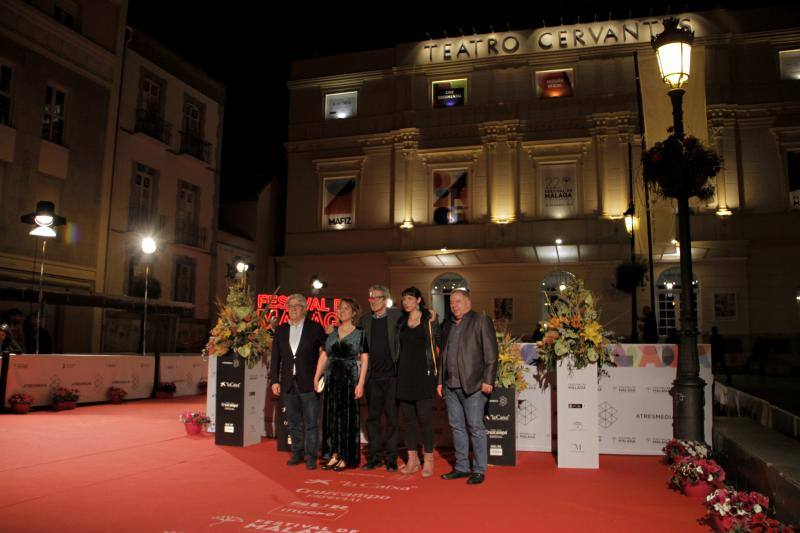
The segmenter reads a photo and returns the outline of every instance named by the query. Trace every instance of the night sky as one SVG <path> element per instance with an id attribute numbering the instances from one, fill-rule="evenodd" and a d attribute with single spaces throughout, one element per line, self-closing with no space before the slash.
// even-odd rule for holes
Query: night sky
<path id="1" fill-rule="evenodd" d="M 780 1 L 706 1 L 665 3 L 649 2 L 612 3 L 552 2 L 556 7 L 540 7 L 532 2 L 522 7 L 503 6 L 492 10 L 477 10 L 465 5 L 452 17 L 442 12 L 447 7 L 458 7 L 453 3 L 425 3 L 416 7 L 407 3 L 376 3 L 373 14 L 365 7 L 347 3 L 312 4 L 297 2 L 302 9 L 282 5 L 280 15 L 274 3 L 235 1 L 202 2 L 181 0 L 130 0 L 128 24 L 146 32 L 227 87 L 222 160 L 222 200 L 250 197 L 274 176 L 284 180 L 286 163 L 282 143 L 286 140 L 288 101 L 287 83 L 291 60 L 394 46 L 401 42 L 413 42 L 444 37 L 444 31 L 450 36 L 489 32 L 490 24 L 497 31 L 555 26 L 596 20 L 621 19 L 724 7 L 731 9 L 755 6 L 778 5 Z M 368 23 L 352 15 L 353 8 L 362 16 L 371 16 Z"/>

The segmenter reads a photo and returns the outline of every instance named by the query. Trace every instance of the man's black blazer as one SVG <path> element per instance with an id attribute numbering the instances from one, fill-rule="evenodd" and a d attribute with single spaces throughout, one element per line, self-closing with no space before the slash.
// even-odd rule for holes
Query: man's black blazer
<path id="1" fill-rule="evenodd" d="M 273 341 L 270 365 L 270 383 L 280 383 L 282 393 L 290 389 L 292 382 L 292 374 L 293 364 L 296 368 L 296 378 L 299 392 L 306 393 L 313 391 L 313 378 L 315 374 L 321 348 L 323 348 L 327 337 L 321 325 L 314 321 L 305 318 L 299 346 L 296 353 L 292 354 L 289 338 L 290 334 L 290 326 L 288 322 L 279 326 L 276 330 Z"/>

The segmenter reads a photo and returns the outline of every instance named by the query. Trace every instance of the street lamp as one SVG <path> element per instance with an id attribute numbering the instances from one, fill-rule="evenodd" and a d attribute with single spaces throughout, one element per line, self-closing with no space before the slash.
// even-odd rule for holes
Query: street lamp
<path id="1" fill-rule="evenodd" d="M 626 231 L 629 235 L 630 249 L 630 263 L 631 299 L 631 342 L 635 343 L 639 343 L 638 328 L 637 289 L 637 283 L 638 277 L 636 268 L 635 245 L 635 206 L 632 199 L 629 208 L 623 213 Z"/>
<path id="2" fill-rule="evenodd" d="M 39 356 L 40 348 L 40 334 L 43 298 L 43 287 L 44 261 L 46 249 L 46 238 L 51 238 L 56 237 L 55 227 L 66 224 L 66 218 L 55 214 L 54 203 L 49 201 L 37 201 L 36 211 L 21 216 L 21 222 L 33 226 L 29 234 L 41 238 L 42 246 L 42 253 L 40 265 L 37 311 L 35 329 L 36 327 L 35 340 L 35 353 Z"/>
<path id="3" fill-rule="evenodd" d="M 704 442 L 704 392 L 705 382 L 699 376 L 699 361 L 697 347 L 696 313 L 693 304 L 693 279 L 691 249 L 689 195 L 685 192 L 678 197 L 678 219 L 680 244 L 681 298 L 680 314 L 682 331 L 677 372 L 673 394 L 674 424 L 674 438 Z M 663 21 L 664 31 L 652 39 L 652 45 L 655 50 L 662 79 L 668 87 L 673 109 L 674 137 L 682 142 L 684 137 L 682 104 L 685 86 L 690 77 L 691 55 L 694 33 L 686 27 L 680 26 L 677 18 L 668 18 Z"/>
<path id="4" fill-rule="evenodd" d="M 147 317 L 149 274 L 152 253 L 153 254 L 157 249 L 157 245 L 155 240 L 152 237 L 148 236 L 142 239 L 141 244 L 141 249 L 144 255 L 143 260 L 145 266 L 144 305 L 142 331 L 142 355 L 146 355 L 146 339 Z"/>

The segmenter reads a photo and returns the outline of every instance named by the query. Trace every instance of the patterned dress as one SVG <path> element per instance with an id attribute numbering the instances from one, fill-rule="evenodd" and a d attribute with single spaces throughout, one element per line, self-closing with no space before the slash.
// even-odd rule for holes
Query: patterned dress
<path id="1" fill-rule="evenodd" d="M 325 347 L 328 357 L 325 378 L 324 402 L 322 424 L 324 452 L 337 454 L 346 461 L 348 467 L 356 468 L 360 461 L 360 421 L 359 400 L 355 400 L 355 388 L 358 382 L 360 366 L 360 354 L 368 352 L 364 328 L 357 328 L 340 341 L 338 327 L 326 340 Z"/>

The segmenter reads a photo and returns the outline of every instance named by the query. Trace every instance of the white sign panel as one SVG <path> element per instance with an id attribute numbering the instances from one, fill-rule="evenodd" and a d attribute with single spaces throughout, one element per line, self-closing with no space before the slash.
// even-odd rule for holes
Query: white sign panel
<path id="1" fill-rule="evenodd" d="M 595 469 L 599 468 L 598 423 L 597 421 L 598 403 L 597 365 L 590 365 L 581 369 L 569 370 L 566 363 L 562 361 L 557 368 L 557 424 L 558 446 L 558 468 L 580 468 Z"/>
<path id="2" fill-rule="evenodd" d="M 202 359 L 201 354 L 160 354 L 160 381 L 165 382 L 173 382 L 176 386 L 175 396 L 182 396 L 195 395 L 199 394 L 198 385 L 201 380 L 206 380 L 207 374 L 207 364 Z"/>

